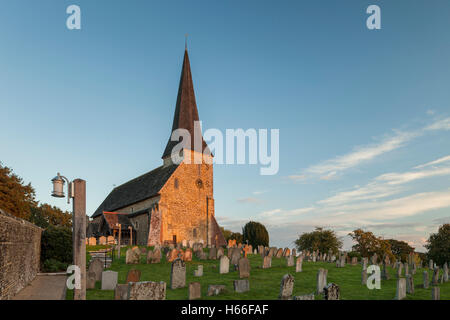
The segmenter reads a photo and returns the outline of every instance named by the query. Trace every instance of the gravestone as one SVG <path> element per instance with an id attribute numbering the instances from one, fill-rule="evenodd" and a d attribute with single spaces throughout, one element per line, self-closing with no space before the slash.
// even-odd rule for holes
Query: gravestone
<path id="1" fill-rule="evenodd" d="M 197 270 L 194 270 L 194 276 L 197 277 L 202 277 L 203 275 L 203 265 L 198 265 L 197 268 Z"/>
<path id="2" fill-rule="evenodd" d="M 276 257 L 275 255 L 276 258 L 281 258 L 283 254 L 283 249 L 281 248 L 280 247 L 276 253 Z"/>
<path id="3" fill-rule="evenodd" d="M 340 300 L 340 287 L 333 283 L 331 283 L 329 284 L 323 288 L 324 298 L 324 300 Z"/>
<path id="4" fill-rule="evenodd" d="M 128 300 L 165 300 L 166 296 L 166 282 L 155 282 L 147 281 L 145 282 L 132 282 L 128 284 Z"/>
<path id="5" fill-rule="evenodd" d="M 114 300 L 128 300 L 128 284 L 117 284 L 115 289 L 114 292 Z"/>
<path id="6" fill-rule="evenodd" d="M 408 263 L 405 263 L 404 266 L 405 272 L 405 276 L 409 274 L 409 267 Z"/>
<path id="7" fill-rule="evenodd" d="M 101 285 L 101 290 L 114 290 L 117 284 L 118 276 L 118 272 L 112 271 L 104 271 L 102 272 Z"/>
<path id="8" fill-rule="evenodd" d="M 295 258 L 297 255 L 297 253 L 295 248 L 293 249 L 292 250 L 292 254 Z"/>
<path id="9" fill-rule="evenodd" d="M 126 252 L 126 264 L 139 264 L 140 260 L 140 252 L 139 248 L 135 248 L 131 249 L 128 249 Z"/>
<path id="10" fill-rule="evenodd" d="M 440 288 L 438 287 L 432 287 L 431 292 L 431 300 L 440 300 Z"/>
<path id="11" fill-rule="evenodd" d="M 294 266 L 294 256 L 290 255 L 287 257 L 286 258 L 287 267 L 291 267 Z"/>
<path id="12" fill-rule="evenodd" d="M 90 237 L 88 240 L 88 245 L 93 246 L 95 246 L 97 243 L 97 241 L 95 237 Z"/>
<path id="13" fill-rule="evenodd" d="M 239 261 L 241 257 L 240 249 L 238 248 L 234 248 L 231 255 L 231 264 L 235 266 L 238 265 Z"/>
<path id="14" fill-rule="evenodd" d="M 262 268 L 264 269 L 271 268 L 271 264 L 272 258 L 268 256 L 265 256 L 263 259 L 263 263 Z"/>
<path id="15" fill-rule="evenodd" d="M 225 292 L 226 288 L 226 286 L 224 285 L 209 285 L 208 287 L 207 296 L 216 296 L 220 294 L 221 293 Z"/>
<path id="16" fill-rule="evenodd" d="M 209 250 L 209 254 L 208 259 L 211 260 L 216 260 L 217 258 L 217 251 L 215 247 L 211 247 Z"/>
<path id="17" fill-rule="evenodd" d="M 239 275 L 240 278 L 248 278 L 250 275 L 250 264 L 248 258 L 241 258 L 238 263 Z"/>
<path id="18" fill-rule="evenodd" d="M 284 248 L 283 253 L 284 254 L 281 256 L 286 257 L 290 256 L 290 249 L 288 248 Z"/>
<path id="19" fill-rule="evenodd" d="M 104 269 L 104 264 L 100 259 L 94 258 L 96 259 L 91 260 L 90 265 L 89 263 L 88 273 L 93 272 L 95 275 L 95 281 L 101 281 L 102 275 L 102 273 Z"/>
<path id="20" fill-rule="evenodd" d="M 178 258 L 179 251 L 177 249 L 173 248 L 168 254 L 167 256 L 167 260 L 168 262 L 172 262 L 176 259 Z"/>
<path id="21" fill-rule="evenodd" d="M 183 260 L 182 260 L 178 258 L 172 262 L 171 268 L 170 283 L 170 287 L 171 289 L 184 288 L 186 285 L 186 266 Z"/>
<path id="22" fill-rule="evenodd" d="M 225 274 L 229 273 L 229 267 L 230 263 L 229 262 L 229 258 L 227 256 L 223 255 L 220 259 L 220 263 L 219 272 L 221 274 Z"/>
<path id="23" fill-rule="evenodd" d="M 381 274 L 381 279 L 384 280 L 389 280 L 390 278 L 387 268 L 386 262 L 384 260 L 383 262 L 383 266 Z"/>
<path id="24" fill-rule="evenodd" d="M 217 250 L 217 259 L 220 259 L 223 255 L 224 257 L 224 249 L 221 247 L 220 246 Z"/>
<path id="25" fill-rule="evenodd" d="M 294 285 L 294 278 L 291 274 L 287 274 L 285 275 L 284 275 L 281 281 L 279 297 L 278 298 L 282 300 L 289 300 L 291 299 Z"/>
<path id="26" fill-rule="evenodd" d="M 304 257 L 301 256 L 297 257 L 296 264 L 296 272 L 302 272 L 302 266 L 303 258 Z"/>
<path id="27" fill-rule="evenodd" d="M 95 289 L 96 279 L 96 273 L 94 272 L 89 272 L 87 273 L 86 282 L 86 289 Z"/>
<path id="28" fill-rule="evenodd" d="M 414 294 L 414 280 L 413 276 L 408 274 L 407 276 L 406 274 L 406 292 L 409 294 Z"/>
<path id="29" fill-rule="evenodd" d="M 126 283 L 131 282 L 139 282 L 140 280 L 141 275 L 141 271 L 140 270 L 132 269 L 130 270 L 129 270 L 127 274 Z"/>
<path id="30" fill-rule="evenodd" d="M 406 279 L 404 278 L 400 278 L 398 279 L 397 280 L 396 293 L 395 300 L 401 300 L 405 298 L 406 296 Z"/>
<path id="31" fill-rule="evenodd" d="M 400 262 L 398 262 L 397 267 L 397 278 L 400 278 L 402 276 L 402 272 L 403 264 Z"/>
<path id="32" fill-rule="evenodd" d="M 437 285 L 439 280 L 439 267 L 435 267 L 433 272 L 432 281 L 432 285 Z"/>
<path id="33" fill-rule="evenodd" d="M 429 261 L 429 269 L 434 269 L 434 266 L 433 261 L 431 258 Z"/>
<path id="34" fill-rule="evenodd" d="M 234 280 L 234 291 L 238 293 L 241 293 L 246 292 L 250 290 L 249 285 L 249 280 L 247 279 L 243 279 L 239 280 Z"/>
<path id="35" fill-rule="evenodd" d="M 188 299 L 191 300 L 200 299 L 201 297 L 201 286 L 200 282 L 191 282 L 193 283 L 189 283 L 188 294 Z"/>
<path id="36" fill-rule="evenodd" d="M 293 300 L 315 300 L 315 297 L 313 292 L 312 294 L 306 295 L 295 296 L 294 295 Z"/>
<path id="37" fill-rule="evenodd" d="M 192 260 L 192 250 L 189 248 L 187 248 L 184 254 L 184 258 L 183 260 L 187 262 L 193 261 Z"/>
<path id="38" fill-rule="evenodd" d="M 317 284 L 316 292 L 319 294 L 323 293 L 323 290 L 327 283 L 327 276 L 328 270 L 321 268 L 319 268 L 317 274 L 316 280 Z"/>
<path id="39" fill-rule="evenodd" d="M 105 236 L 101 236 L 100 238 L 99 236 L 99 245 L 106 245 L 106 242 L 107 240 Z"/>
<path id="40" fill-rule="evenodd" d="M 423 288 L 427 289 L 429 286 L 429 276 L 428 271 L 423 271 Z"/>
<path id="41" fill-rule="evenodd" d="M 203 249 L 199 249 L 196 251 L 195 252 L 196 257 L 200 260 L 206 260 L 207 257 L 205 251 L 204 253 Z"/>
<path id="42" fill-rule="evenodd" d="M 374 254 L 371 258 L 371 264 L 373 265 L 377 264 L 377 262 L 378 258 L 376 253 L 374 253 Z"/>
<path id="43" fill-rule="evenodd" d="M 357 265 L 357 262 L 358 258 L 357 257 L 353 257 L 351 261 L 352 266 L 353 265 Z"/>

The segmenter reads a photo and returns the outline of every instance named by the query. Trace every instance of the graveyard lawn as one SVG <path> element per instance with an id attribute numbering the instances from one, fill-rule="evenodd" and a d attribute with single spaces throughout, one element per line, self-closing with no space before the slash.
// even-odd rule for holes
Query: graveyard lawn
<path id="1" fill-rule="evenodd" d="M 295 266 L 287 267 L 286 258 L 272 258 L 272 267 L 268 269 L 262 269 L 262 259 L 260 255 L 248 255 L 251 266 L 250 277 L 250 291 L 242 293 L 234 293 L 233 281 L 239 279 L 239 274 L 230 264 L 230 272 L 226 274 L 219 274 L 219 260 L 198 260 L 194 254 L 192 262 L 186 262 L 186 287 L 172 290 L 169 285 L 171 265 L 163 256 L 160 264 L 146 264 L 146 256 L 142 254 L 140 264 L 130 265 L 125 264 L 125 256 L 127 248 L 122 248 L 120 260 L 115 259 L 107 270 L 118 271 L 118 284 L 125 284 L 127 274 L 130 269 L 141 269 L 141 281 L 163 281 L 167 283 L 166 300 L 188 300 L 188 285 L 192 282 L 200 282 L 202 299 L 241 300 L 277 299 L 279 294 L 281 278 L 288 273 L 295 277 L 293 296 L 315 293 L 318 268 L 328 269 L 327 283 L 333 282 L 339 286 L 342 300 L 393 300 L 396 293 L 396 269 L 388 268 L 391 280 L 381 280 L 381 289 L 370 290 L 365 286 L 361 285 L 361 274 L 362 268 L 360 264 L 353 266 L 348 264 L 343 268 L 337 268 L 335 263 L 303 261 L 303 272 L 295 273 Z M 432 277 L 432 271 L 425 269 L 417 269 L 414 279 L 415 289 L 413 294 L 407 294 L 406 299 L 411 300 L 431 300 L 431 286 L 427 289 L 422 289 L 423 271 L 428 271 L 430 281 Z M 96 282 L 96 288 L 87 290 L 87 300 L 114 300 L 114 290 L 101 290 L 100 282 Z M 216 296 L 206 296 L 209 284 L 226 285 L 226 292 Z M 450 282 L 439 284 L 441 300 L 450 300 Z M 204 272 L 202 277 L 195 277 L 194 272 L 198 265 L 203 265 Z M 72 299 L 73 295 L 72 290 L 67 290 L 67 299 Z M 322 300 L 322 295 L 315 294 L 315 300 Z M 93 251 L 88 245 L 87 251 Z"/>

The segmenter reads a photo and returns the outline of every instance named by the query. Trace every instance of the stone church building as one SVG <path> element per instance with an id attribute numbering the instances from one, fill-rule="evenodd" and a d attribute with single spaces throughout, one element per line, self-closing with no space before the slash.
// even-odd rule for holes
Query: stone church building
<path id="1" fill-rule="evenodd" d="M 113 189 L 93 214 L 87 229 L 87 237 L 113 236 L 117 237 L 120 229 L 122 242 L 127 243 L 131 237 L 133 244 L 148 245 L 175 243 L 186 241 L 202 242 L 206 244 L 227 245 L 215 218 L 214 208 L 212 155 L 204 155 L 204 151 L 209 147 L 201 137 L 202 143 L 194 144 L 194 133 L 201 135 L 201 129 L 194 125 L 194 121 L 199 121 L 188 54 L 186 49 L 183 63 L 173 123 L 172 132 L 177 129 L 187 129 L 192 136 L 190 144 L 184 144 L 180 153 L 184 160 L 179 164 L 174 163 L 171 156 L 172 150 L 179 142 L 169 140 L 162 156 L 163 164 L 159 167 L 125 183 Z M 193 157 L 201 155 L 202 159 L 198 164 L 194 163 Z M 191 161 L 187 164 L 189 157 Z"/>

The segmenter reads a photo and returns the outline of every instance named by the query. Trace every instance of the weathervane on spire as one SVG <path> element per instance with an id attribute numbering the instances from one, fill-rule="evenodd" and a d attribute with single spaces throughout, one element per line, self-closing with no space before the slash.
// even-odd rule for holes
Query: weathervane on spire
<path id="1" fill-rule="evenodd" d="M 187 43 L 189 34 L 187 32 L 185 35 L 185 48 L 187 51 Z"/>

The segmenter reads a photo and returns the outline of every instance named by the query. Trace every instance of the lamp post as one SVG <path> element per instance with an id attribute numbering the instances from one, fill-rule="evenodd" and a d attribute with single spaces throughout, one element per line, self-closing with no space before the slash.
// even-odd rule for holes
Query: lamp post
<path id="1" fill-rule="evenodd" d="M 66 181 L 68 184 L 68 202 L 69 204 L 72 197 L 73 211 L 73 219 L 72 217 L 73 229 L 72 237 L 73 243 L 73 263 L 80 269 L 80 286 L 78 290 L 75 286 L 74 293 L 74 300 L 86 300 L 86 247 L 85 243 L 86 239 L 86 181 L 81 179 L 76 179 L 71 182 L 65 177 L 59 174 L 51 180 L 53 184 L 52 197 L 65 198 L 64 185 Z"/>

